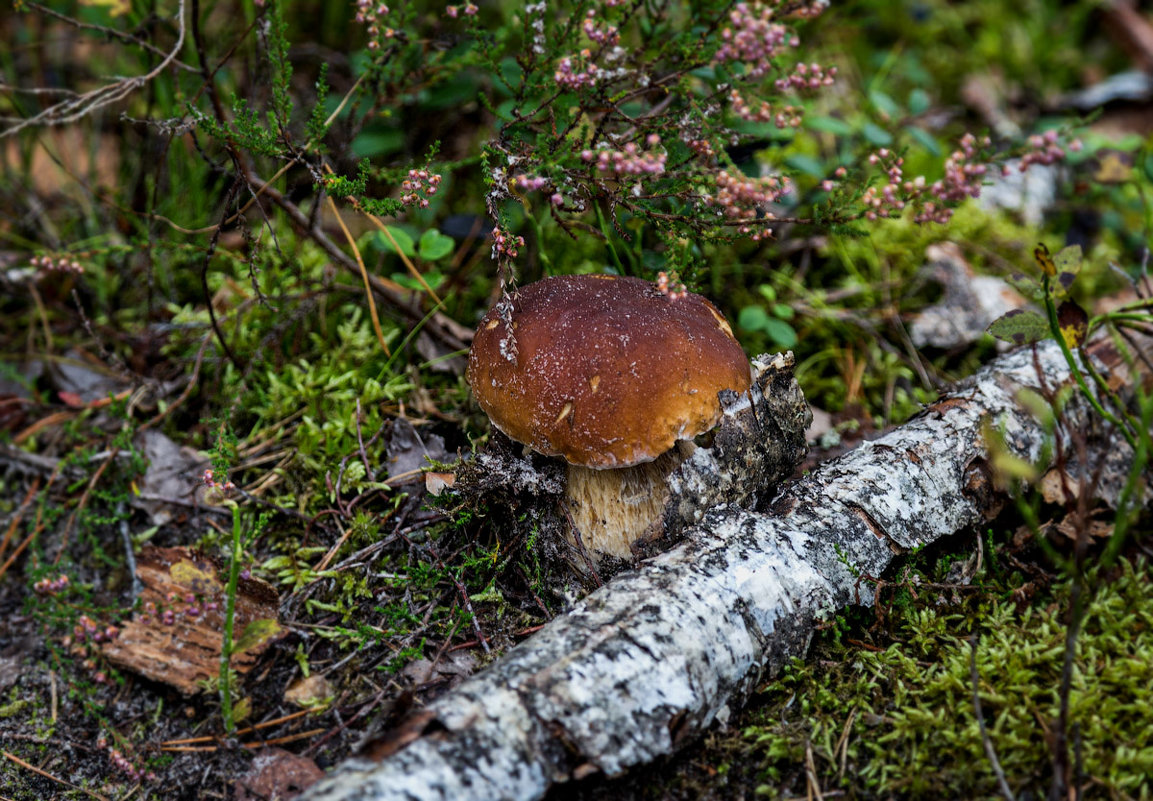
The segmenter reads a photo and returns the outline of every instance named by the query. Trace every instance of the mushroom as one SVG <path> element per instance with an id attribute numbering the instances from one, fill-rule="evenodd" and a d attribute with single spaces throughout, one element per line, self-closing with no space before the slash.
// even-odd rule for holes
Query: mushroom
<path id="1" fill-rule="evenodd" d="M 476 399 L 497 429 L 540 453 L 568 461 L 566 497 L 576 546 L 592 553 L 631 559 L 634 543 L 660 535 L 661 514 L 667 494 L 661 483 L 692 449 L 691 440 L 715 426 L 722 414 L 719 391 L 746 392 L 751 379 L 749 362 L 722 314 L 702 296 L 690 293 L 668 294 L 646 280 L 608 275 L 553 276 L 521 288 L 487 313 L 476 332 L 469 358 L 468 379 Z"/>

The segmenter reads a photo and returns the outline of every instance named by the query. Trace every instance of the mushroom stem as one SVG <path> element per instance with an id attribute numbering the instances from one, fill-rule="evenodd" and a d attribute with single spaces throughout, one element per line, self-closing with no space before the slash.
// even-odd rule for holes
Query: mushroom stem
<path id="1" fill-rule="evenodd" d="M 595 561 L 606 555 L 630 561 L 634 559 L 634 544 L 656 539 L 663 533 L 662 518 L 669 494 L 666 478 L 685 458 L 680 447 L 675 447 L 652 461 L 625 468 L 596 470 L 572 464 L 568 466 L 566 496 L 573 525 L 580 534 L 581 542 Z M 570 544 L 577 548 L 574 534 L 570 530 L 568 537 Z"/>

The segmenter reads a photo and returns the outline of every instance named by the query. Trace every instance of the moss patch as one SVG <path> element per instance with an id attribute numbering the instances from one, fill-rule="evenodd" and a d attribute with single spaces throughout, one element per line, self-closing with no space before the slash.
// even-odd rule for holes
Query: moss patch
<path id="1" fill-rule="evenodd" d="M 984 749 L 973 708 L 969 636 L 976 625 L 980 697 L 989 735 L 1013 792 L 1044 791 L 1049 783 L 1051 752 L 1048 736 L 1059 709 L 1059 690 L 1065 646 L 1068 587 L 1063 586 L 1050 605 L 1019 610 L 1011 600 L 989 602 L 978 615 L 962 615 L 928 607 L 908 610 L 898 628 L 899 641 L 880 651 L 849 648 L 809 666 L 797 665 L 763 691 L 766 702 L 742 734 L 763 775 L 758 794 L 773 797 L 804 791 L 806 748 L 811 748 L 818 779 L 825 791 L 838 787 L 857 797 L 913 796 L 972 797 L 997 794 L 996 779 Z M 1079 730 L 1083 762 L 1081 786 L 1092 795 L 1147 798 L 1153 791 L 1153 607 L 1148 602 L 1153 573 L 1148 560 L 1125 566 L 1115 579 L 1102 585 L 1093 600 L 1077 645 L 1069 722 Z"/>

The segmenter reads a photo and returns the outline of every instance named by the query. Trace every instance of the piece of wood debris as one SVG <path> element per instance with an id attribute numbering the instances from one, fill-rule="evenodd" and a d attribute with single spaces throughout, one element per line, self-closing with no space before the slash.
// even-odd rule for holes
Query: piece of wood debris
<path id="1" fill-rule="evenodd" d="M 139 607 L 132 619 L 121 626 L 118 636 L 102 645 L 102 652 L 113 665 L 168 685 L 188 696 L 199 692 L 219 675 L 225 601 L 226 578 L 217 562 L 188 548 L 160 548 L 146 545 L 137 558 L 137 574 L 143 586 Z M 233 669 L 242 675 L 251 669 L 261 652 L 282 632 L 278 619 L 278 597 L 274 587 L 258 579 L 240 579 L 235 606 Z"/>

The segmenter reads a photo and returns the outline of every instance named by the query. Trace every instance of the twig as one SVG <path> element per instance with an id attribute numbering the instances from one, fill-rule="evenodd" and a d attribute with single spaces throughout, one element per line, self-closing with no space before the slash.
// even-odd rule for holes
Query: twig
<path id="1" fill-rule="evenodd" d="M 161 57 L 168 55 L 165 51 L 134 35 L 105 26 L 84 22 L 56 11 L 40 4 L 26 0 L 25 5 L 30 9 L 56 19 L 80 30 L 89 30 L 111 39 L 114 38 L 139 47 Z M 15 90 L 27 93 L 71 92 L 70 90 L 58 89 L 45 89 L 23 90 Z M 179 60 L 174 60 L 173 65 L 183 70 L 195 72 L 196 68 Z"/>
<path id="2" fill-rule="evenodd" d="M 28 546 L 38 533 L 40 533 L 44 528 L 43 524 L 36 527 L 16 548 L 0 568 L 0 579 L 4 575 L 11 566 L 24 550 Z"/>
<path id="3" fill-rule="evenodd" d="M 271 720 L 252 725 L 236 732 L 236 736 L 245 735 L 264 728 L 280 725 L 309 714 L 315 710 L 306 709 Z M 201 743 L 208 743 L 216 741 L 219 737 L 210 735 L 205 736 L 164 741 L 159 744 L 161 748 L 172 746 L 187 745 Z"/>
<path id="4" fill-rule="evenodd" d="M 488 641 L 480 627 L 479 622 L 471 604 L 466 588 L 446 566 L 435 547 L 430 541 L 427 546 L 438 566 L 444 573 L 448 575 L 454 584 L 461 598 L 462 603 L 470 616 L 471 622 L 478 639 L 486 654 L 491 652 Z"/>
<path id="5" fill-rule="evenodd" d="M 821 791 L 812 750 L 811 741 L 806 740 L 805 749 L 805 758 L 806 788 L 807 798 L 822 801 L 824 797 Z"/>
<path id="6" fill-rule="evenodd" d="M 0 131 L 0 138 L 10 136 L 28 127 L 39 125 L 61 125 L 73 123 L 100 109 L 123 99 L 165 71 L 177 58 L 184 45 L 186 28 L 185 19 L 185 0 L 179 0 L 176 16 L 178 36 L 174 46 L 157 66 L 145 75 L 123 79 L 83 94 L 60 101 L 41 112 Z"/>
<path id="7" fill-rule="evenodd" d="M 997 757 L 995 749 L 986 729 L 979 693 L 979 677 L 976 660 L 977 640 L 977 635 L 973 634 L 969 639 L 970 649 L 970 668 L 972 687 L 972 695 L 974 710 L 985 751 L 997 779 L 1001 794 L 1008 801 L 1016 801 Z"/>
<path id="8" fill-rule="evenodd" d="M 40 485 L 40 478 L 36 476 L 24 499 L 16 511 L 2 540 L 0 540 L 0 558 L 2 558 L 22 518 L 25 511 L 32 501 Z"/>
<path id="9" fill-rule="evenodd" d="M 260 748 L 272 745 L 280 745 L 311 737 L 326 731 L 323 727 L 295 734 L 269 740 L 262 740 L 253 742 L 241 743 L 241 747 L 252 749 Z M 167 747 L 161 746 L 159 750 L 167 752 L 210 752 L 218 750 L 221 746 L 215 745 L 206 746 L 175 746 Z"/>

